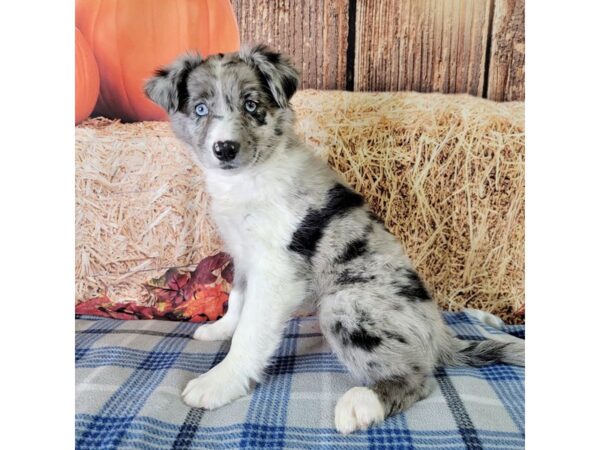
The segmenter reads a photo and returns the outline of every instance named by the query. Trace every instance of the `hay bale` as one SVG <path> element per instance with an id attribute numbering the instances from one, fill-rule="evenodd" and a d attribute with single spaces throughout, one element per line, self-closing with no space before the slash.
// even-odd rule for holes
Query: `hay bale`
<path id="1" fill-rule="evenodd" d="M 367 199 L 374 211 L 383 218 L 389 230 L 398 236 L 441 305 L 450 310 L 472 307 L 495 313 L 512 324 L 523 319 L 517 313 L 524 304 L 524 103 L 498 103 L 465 95 L 402 93 L 358 93 L 305 91 L 294 103 L 299 117 L 298 128 L 308 142 Z"/>
<path id="2" fill-rule="evenodd" d="M 292 99 L 298 118 L 297 129 L 301 136 L 364 196 L 392 233 L 399 237 L 441 306 L 454 311 L 467 306 L 493 312 L 512 324 L 523 320 L 517 312 L 524 304 L 524 108 L 522 103 L 497 103 L 464 95 L 401 93 L 356 93 L 304 90 Z M 141 283 L 172 266 L 187 267 L 220 249 L 220 241 L 206 214 L 207 197 L 202 188 L 202 174 L 165 123 L 151 122 L 126 124 L 93 118 L 76 129 L 76 183 L 77 218 L 76 251 L 77 301 L 95 295 L 106 295 L 118 301 L 148 301 Z"/>
<path id="3" fill-rule="evenodd" d="M 201 174 L 186 150 L 172 134 L 167 123 L 155 122 L 121 123 L 104 119 L 90 119 L 76 128 L 76 301 L 96 296 L 106 296 L 120 302 L 148 300 L 148 294 L 141 284 L 172 267 L 186 267 L 221 249 L 221 243 L 207 215 L 208 196 L 203 192 Z"/>

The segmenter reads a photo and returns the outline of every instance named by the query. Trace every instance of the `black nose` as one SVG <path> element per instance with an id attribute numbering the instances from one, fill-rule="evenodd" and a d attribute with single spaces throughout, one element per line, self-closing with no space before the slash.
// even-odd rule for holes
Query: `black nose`
<path id="1" fill-rule="evenodd" d="M 221 161 L 230 161 L 234 159 L 237 154 L 239 150 L 240 144 L 237 142 L 231 141 L 218 141 L 213 144 L 213 151 L 216 157 Z"/>

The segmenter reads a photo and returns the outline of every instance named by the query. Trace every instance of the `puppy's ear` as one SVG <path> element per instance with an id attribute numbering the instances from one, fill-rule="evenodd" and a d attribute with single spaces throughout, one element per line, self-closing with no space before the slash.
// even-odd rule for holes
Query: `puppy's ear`
<path id="1" fill-rule="evenodd" d="M 202 59 L 200 55 L 196 54 L 187 54 L 180 57 L 171 64 L 165 67 L 157 69 L 153 77 L 148 80 L 145 84 L 145 93 L 149 98 L 170 113 L 183 110 L 189 97 L 187 86 L 187 79 L 191 71 L 202 63 Z"/>
<path id="2" fill-rule="evenodd" d="M 282 108 L 286 108 L 290 99 L 297 89 L 299 81 L 299 76 L 298 72 L 287 58 L 280 54 L 272 51 L 264 45 L 258 45 L 258 46 L 242 48 L 239 54 L 241 59 L 257 70 L 261 80 L 277 105 Z"/>

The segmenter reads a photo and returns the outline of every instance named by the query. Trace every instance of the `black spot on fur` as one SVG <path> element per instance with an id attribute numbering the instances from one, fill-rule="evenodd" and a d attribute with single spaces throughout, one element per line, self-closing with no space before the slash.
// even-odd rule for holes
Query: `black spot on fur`
<path id="1" fill-rule="evenodd" d="M 474 350 L 479 344 L 479 342 L 471 342 L 468 346 L 460 351 L 462 353 L 468 354 Z"/>
<path id="2" fill-rule="evenodd" d="M 264 55 L 269 62 L 274 65 L 278 64 L 280 61 L 280 54 L 274 52 L 268 51 L 266 46 L 263 46 L 261 50 Z"/>
<path id="3" fill-rule="evenodd" d="M 186 61 L 184 67 L 181 71 L 181 73 L 177 82 L 177 97 L 178 101 L 177 110 L 180 111 L 184 111 L 187 104 L 189 98 L 189 94 L 188 90 L 187 85 L 188 78 L 190 73 L 196 66 L 192 65 L 189 61 Z"/>
<path id="4" fill-rule="evenodd" d="M 377 215 L 371 211 L 369 211 L 368 214 L 370 219 L 381 224 L 384 224 L 384 221 Z"/>
<path id="5" fill-rule="evenodd" d="M 345 263 L 350 261 L 362 255 L 366 252 L 367 245 L 367 241 L 363 238 L 349 242 L 346 247 L 342 255 L 336 258 L 336 263 Z"/>
<path id="6" fill-rule="evenodd" d="M 230 60 L 224 63 L 223 62 L 223 67 L 229 67 L 237 65 L 241 63 L 242 61 L 238 58 L 234 58 Z"/>
<path id="7" fill-rule="evenodd" d="M 287 77 L 283 77 L 280 81 L 281 81 L 281 86 L 287 98 L 290 98 L 295 92 L 297 88 L 298 80 L 294 78 Z M 268 62 L 275 66 L 279 65 L 283 62 L 280 54 L 278 53 L 269 51 L 267 46 L 260 46 L 256 49 L 265 56 Z M 263 75 L 268 89 L 268 82 L 272 80 L 272 79 L 269 73 L 264 73 Z"/>
<path id="8" fill-rule="evenodd" d="M 344 269 L 340 274 L 336 280 L 336 283 L 339 284 L 346 285 L 344 284 L 366 283 L 375 279 L 375 275 L 366 276 L 362 276 L 355 274 L 351 274 L 349 269 Z"/>
<path id="9" fill-rule="evenodd" d="M 230 111 L 233 111 L 233 102 L 230 94 L 225 94 L 225 102 L 227 106 Z"/>
<path id="10" fill-rule="evenodd" d="M 342 330 L 343 326 L 341 322 L 339 321 L 338 320 L 332 328 L 332 332 L 336 333 L 337 335 Z"/>
<path id="11" fill-rule="evenodd" d="M 165 68 L 158 68 L 154 73 L 155 76 L 162 77 L 167 77 L 169 74 L 169 70 L 168 70 Z"/>
<path id="12" fill-rule="evenodd" d="M 321 210 L 310 209 L 293 235 L 292 240 L 288 247 L 292 251 L 310 258 L 314 255 L 318 244 L 323 235 L 323 231 L 334 217 L 343 215 L 352 209 L 362 206 L 364 202 L 363 198 L 358 194 L 350 189 L 340 184 L 337 184 L 327 192 L 327 204 Z"/>
<path id="13" fill-rule="evenodd" d="M 404 270 L 403 273 L 407 280 L 405 281 L 394 281 L 392 284 L 396 290 L 396 294 L 412 302 L 421 301 L 428 301 L 432 299 L 417 273 L 412 270 Z"/>
<path id="14" fill-rule="evenodd" d="M 407 344 L 407 341 L 404 336 L 400 335 L 400 334 L 387 331 L 383 331 L 384 334 L 387 338 L 396 340 L 397 341 L 403 344 Z"/>
<path id="15" fill-rule="evenodd" d="M 247 117 L 251 118 L 257 126 L 262 127 L 262 126 L 267 124 L 267 119 L 266 121 L 267 113 L 266 109 L 259 107 L 254 111 L 252 112 L 247 112 Z"/>
<path id="16" fill-rule="evenodd" d="M 375 322 L 374 320 L 366 310 L 365 310 L 359 309 L 361 310 L 357 310 L 358 315 L 357 319 L 361 324 L 365 324 L 371 326 L 375 326 Z"/>
<path id="17" fill-rule="evenodd" d="M 271 73 L 263 71 L 258 67 L 254 67 L 254 71 L 260 83 L 262 91 L 267 95 L 273 107 L 280 107 L 271 90 L 271 84 L 274 83 Z M 290 98 L 294 93 L 298 87 L 298 80 L 285 77 L 278 78 L 282 89 L 287 98 Z M 269 54 L 274 55 L 279 62 L 279 55 L 274 53 Z"/>
<path id="18" fill-rule="evenodd" d="M 256 67 L 254 71 L 258 78 L 261 86 L 262 91 L 266 94 L 269 101 L 271 107 L 276 107 L 278 106 L 269 84 L 271 80 L 270 76 L 262 72 Z"/>
<path id="19" fill-rule="evenodd" d="M 282 128 L 276 127 L 274 130 L 274 134 L 278 136 L 281 136 L 283 133 L 281 129 Z"/>
<path id="20" fill-rule="evenodd" d="M 350 341 L 353 345 L 362 349 L 366 351 L 372 351 L 376 347 L 380 345 L 382 339 L 378 336 L 370 333 L 361 326 L 359 326 L 358 329 L 353 331 L 350 335 Z"/>
<path id="21" fill-rule="evenodd" d="M 329 190 L 328 195 L 329 200 L 325 210 L 329 211 L 333 215 L 344 212 L 349 208 L 362 206 L 364 202 L 362 196 L 347 187 L 337 183 L 334 187 Z"/>
<path id="22" fill-rule="evenodd" d="M 262 126 L 266 125 L 266 110 L 262 108 L 258 108 L 252 113 L 250 113 L 253 118 L 254 118 L 256 123 L 258 126 Z"/>
<path id="23" fill-rule="evenodd" d="M 393 303 L 393 307 L 398 311 L 404 311 L 404 306 L 403 302 L 399 301 L 397 301 Z"/>
<path id="24" fill-rule="evenodd" d="M 405 391 L 407 386 L 406 379 L 402 376 L 398 375 L 390 378 L 390 379 L 378 381 L 372 388 L 384 403 L 391 402 L 393 398 L 395 402 L 399 402 L 402 396 L 398 395 L 401 391 Z M 393 410 L 399 407 L 399 403 L 392 409 Z"/>
<path id="25" fill-rule="evenodd" d="M 350 333 L 348 331 L 342 324 L 340 321 L 337 321 L 331 330 L 333 333 L 339 336 L 343 345 L 346 346 L 348 345 L 350 341 L 349 337 Z"/>
<path id="26" fill-rule="evenodd" d="M 244 111 L 244 114 L 241 116 L 245 126 L 251 126 L 255 125 L 258 126 L 262 126 L 266 125 L 266 119 L 267 111 L 263 106 L 258 106 L 255 111 L 252 112 Z"/>
<path id="27" fill-rule="evenodd" d="M 424 398 L 427 393 L 425 382 L 426 378 L 422 375 L 413 374 L 413 376 L 403 376 L 399 375 L 386 379 L 377 381 L 371 388 L 377 395 L 384 406 L 386 417 L 399 411 L 404 410 L 411 406 L 414 402 Z"/>
<path id="28" fill-rule="evenodd" d="M 420 300 L 431 300 L 431 297 L 425 287 L 422 281 L 417 273 L 413 271 L 409 271 L 407 276 L 411 284 L 408 290 L 407 294 L 410 298 Z"/>
<path id="29" fill-rule="evenodd" d="M 411 367 L 414 372 L 416 373 L 420 373 L 421 371 L 421 367 L 418 365 L 412 365 Z"/>
<path id="30" fill-rule="evenodd" d="M 331 331 L 340 338 L 342 345 L 346 346 L 351 345 L 358 347 L 366 351 L 371 351 L 381 343 L 381 337 L 370 333 L 360 324 L 357 329 L 351 332 L 346 328 L 343 325 L 340 321 L 336 321 L 336 323 L 332 326 Z"/>
<path id="31" fill-rule="evenodd" d="M 288 99 L 294 94 L 297 88 L 298 84 L 297 79 L 287 78 L 282 79 L 282 84 L 283 90 L 285 94 Z"/>
<path id="32" fill-rule="evenodd" d="M 503 361 L 505 348 L 509 344 L 500 342 L 486 340 L 479 342 L 472 342 L 466 347 L 458 352 L 466 355 L 469 359 L 469 364 L 476 366 L 483 366 L 494 363 L 499 363 Z"/>

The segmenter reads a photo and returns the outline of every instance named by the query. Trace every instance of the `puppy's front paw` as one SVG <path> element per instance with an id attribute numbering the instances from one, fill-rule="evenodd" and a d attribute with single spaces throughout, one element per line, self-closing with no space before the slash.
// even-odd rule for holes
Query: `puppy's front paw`
<path id="1" fill-rule="evenodd" d="M 233 336 L 234 328 L 225 318 L 223 318 L 214 323 L 206 325 L 202 325 L 194 332 L 193 338 L 198 340 L 205 341 L 214 341 L 225 340 L 229 339 Z"/>
<path id="2" fill-rule="evenodd" d="M 386 416 L 382 405 L 378 397 L 372 390 L 365 387 L 354 387 L 348 391 L 338 400 L 335 410 L 335 424 L 337 431 L 343 434 L 347 434 L 359 430 L 364 430 L 372 424 L 382 422 Z"/>
<path id="3" fill-rule="evenodd" d="M 232 374 L 232 372 L 221 367 L 223 362 L 206 373 L 190 381 L 187 385 L 182 394 L 183 401 L 189 406 L 209 409 L 210 410 L 218 408 L 231 402 L 234 400 L 247 394 L 249 390 L 249 380 L 241 378 Z"/>

